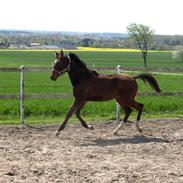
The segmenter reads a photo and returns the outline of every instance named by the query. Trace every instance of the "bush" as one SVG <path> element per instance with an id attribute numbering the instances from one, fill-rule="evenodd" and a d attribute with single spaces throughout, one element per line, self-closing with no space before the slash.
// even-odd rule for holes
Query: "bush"
<path id="1" fill-rule="evenodd" d="M 177 46 L 175 50 L 172 54 L 173 59 L 177 60 L 181 60 L 179 61 L 183 62 L 183 46 Z"/>

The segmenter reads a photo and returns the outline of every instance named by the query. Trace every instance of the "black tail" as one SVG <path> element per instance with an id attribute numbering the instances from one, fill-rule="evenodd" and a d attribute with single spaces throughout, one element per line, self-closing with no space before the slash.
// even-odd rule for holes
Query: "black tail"
<path id="1" fill-rule="evenodd" d="M 152 75 L 148 74 L 141 74 L 133 76 L 134 79 L 142 79 L 146 84 L 146 80 L 156 92 L 159 93 L 161 92 L 161 90 L 158 83 L 154 77 Z"/>

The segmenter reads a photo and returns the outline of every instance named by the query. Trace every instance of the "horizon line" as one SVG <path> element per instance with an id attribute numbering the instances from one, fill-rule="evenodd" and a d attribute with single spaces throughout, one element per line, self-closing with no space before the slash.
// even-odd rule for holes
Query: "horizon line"
<path id="1" fill-rule="evenodd" d="M 33 32 L 52 32 L 59 33 L 61 32 L 66 33 L 87 34 L 119 34 L 128 35 L 128 33 L 122 32 L 112 32 L 98 31 L 100 32 L 92 31 L 91 32 L 85 31 L 76 31 L 60 30 L 49 30 L 43 29 L 37 30 L 39 29 L 35 30 L 37 29 L 21 29 L 5 28 L 0 28 L 0 31 L 18 31 Z M 155 34 L 153 35 L 168 36 L 183 36 L 183 34 Z"/>

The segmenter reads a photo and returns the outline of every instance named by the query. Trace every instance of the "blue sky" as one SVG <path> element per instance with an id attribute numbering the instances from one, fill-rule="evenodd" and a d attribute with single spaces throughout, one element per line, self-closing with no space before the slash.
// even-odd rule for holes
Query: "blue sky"
<path id="1" fill-rule="evenodd" d="M 182 14 L 183 0 L 50 0 L 1 0 L 0 19 L 0 29 L 19 29 L 23 30 L 27 29 L 36 30 L 68 31 L 81 32 L 113 32 L 126 33 L 126 27 L 131 23 L 139 23 L 147 25 L 154 29 L 156 34 L 160 34 L 183 35 Z"/>

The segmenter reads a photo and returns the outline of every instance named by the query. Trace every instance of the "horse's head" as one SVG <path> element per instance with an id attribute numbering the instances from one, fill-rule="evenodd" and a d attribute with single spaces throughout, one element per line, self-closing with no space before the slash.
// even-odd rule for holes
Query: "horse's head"
<path id="1" fill-rule="evenodd" d="M 56 58 L 53 66 L 52 71 L 50 78 L 50 79 L 55 81 L 58 77 L 62 75 L 66 72 L 70 70 L 70 67 L 71 61 L 69 57 L 70 56 L 64 56 L 64 53 L 62 49 L 60 53 L 55 52 L 55 56 Z"/>

